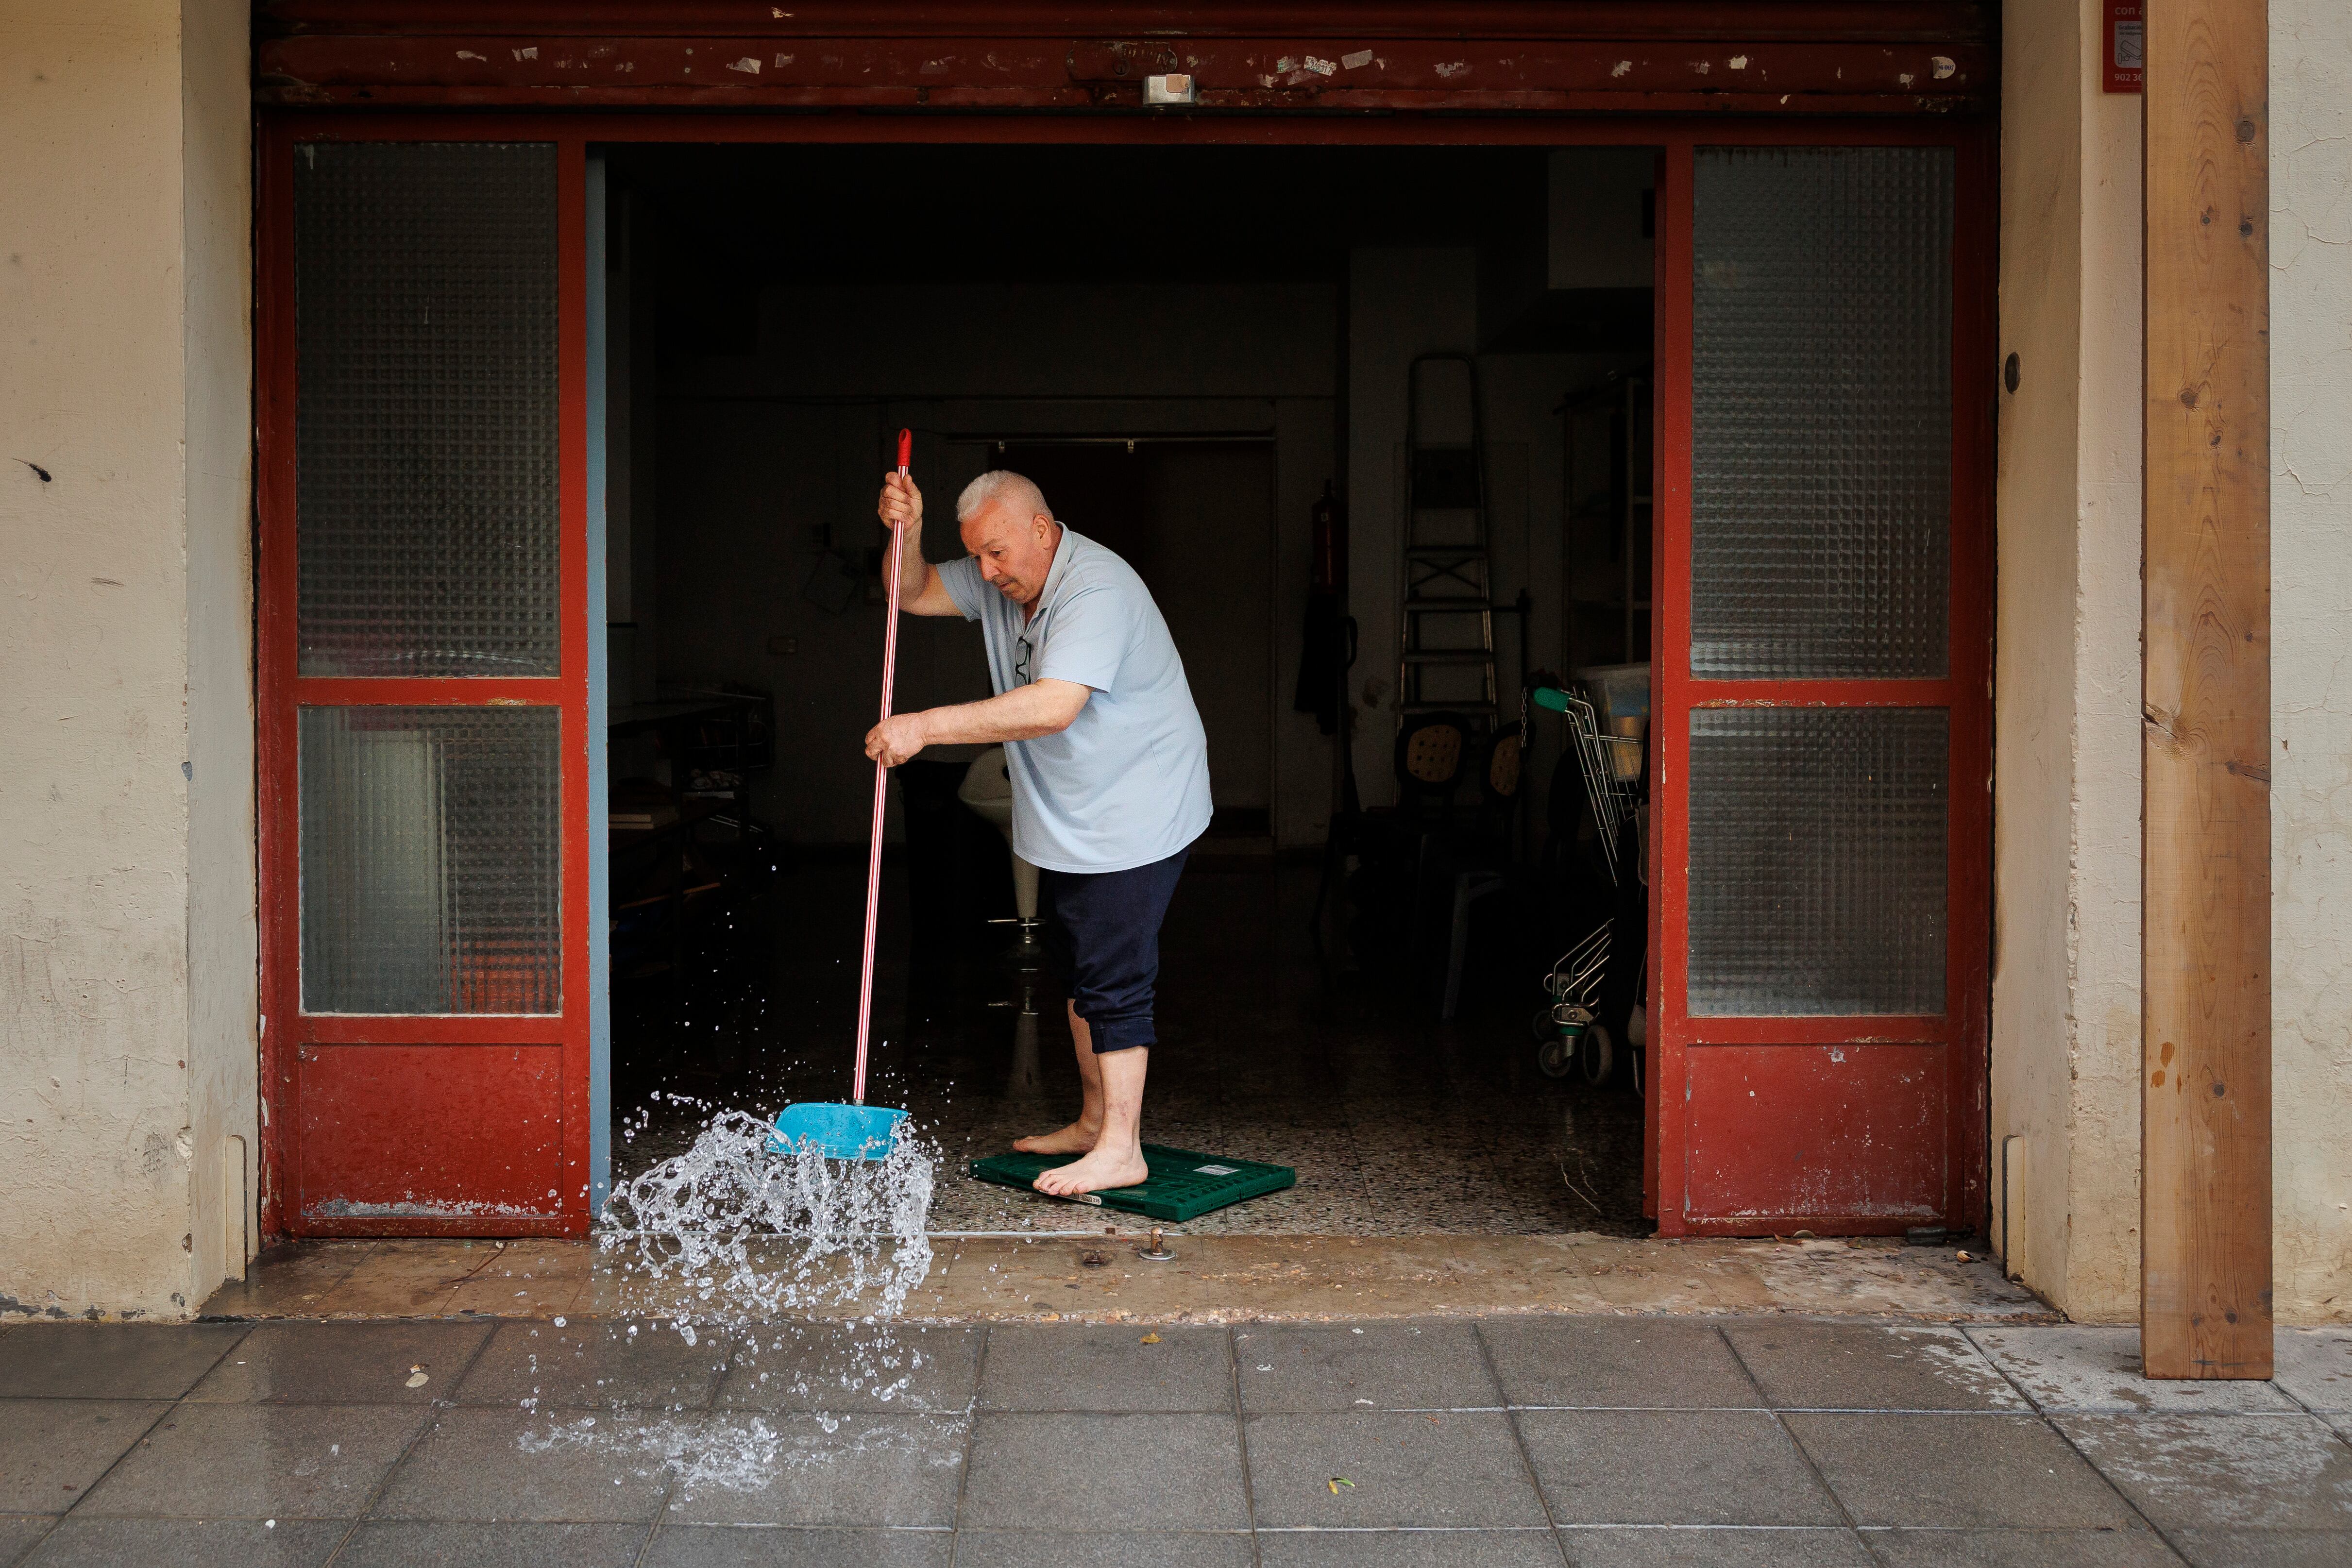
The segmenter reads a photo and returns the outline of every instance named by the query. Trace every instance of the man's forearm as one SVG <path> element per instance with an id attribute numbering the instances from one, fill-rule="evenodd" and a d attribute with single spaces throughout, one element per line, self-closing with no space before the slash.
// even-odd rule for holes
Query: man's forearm
<path id="1" fill-rule="evenodd" d="M 1067 682 L 1041 680 L 982 701 L 926 710 L 919 716 L 926 745 L 991 744 L 1034 738 L 1066 730 L 1091 694 L 1089 687 Z"/>
<path id="2" fill-rule="evenodd" d="M 919 520 L 904 528 L 900 540 L 899 570 L 900 597 L 902 601 L 909 603 L 921 595 L 926 588 L 928 566 L 921 546 L 921 525 Z"/>

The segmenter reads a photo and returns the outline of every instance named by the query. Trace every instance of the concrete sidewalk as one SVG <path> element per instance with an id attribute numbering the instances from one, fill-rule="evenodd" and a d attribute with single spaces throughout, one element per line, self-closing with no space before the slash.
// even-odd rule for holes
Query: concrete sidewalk
<path id="1" fill-rule="evenodd" d="M 2137 1379 L 2133 1330 L 1768 1317 L 1517 1315 L 1345 1323 L 840 1325 L 779 1323 L 685 1338 L 668 1325 L 616 1319 L 209 1322 L 181 1326 L 23 1322 L 0 1333 L 0 1563 L 499 1565 L 502 1568 L 733 1564 L 2331 1564 L 2352 1561 L 2352 1332 L 2282 1333 L 2275 1384 L 2152 1385 Z"/>

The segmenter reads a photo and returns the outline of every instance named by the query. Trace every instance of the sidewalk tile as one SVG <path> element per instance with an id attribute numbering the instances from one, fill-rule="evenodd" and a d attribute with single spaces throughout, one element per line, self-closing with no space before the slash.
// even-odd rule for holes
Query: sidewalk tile
<path id="1" fill-rule="evenodd" d="M 1843 1527 L 1763 1528 L 1749 1526 L 1633 1529 L 1616 1527 L 1563 1529 L 1560 1533 L 1568 1562 L 1574 1568 L 1876 1568 L 1860 1536 Z"/>
<path id="2" fill-rule="evenodd" d="M 168 1402 L 0 1399 L 0 1513 L 61 1514 L 68 1511 L 169 1406 Z"/>
<path id="3" fill-rule="evenodd" d="M 888 1416 L 866 1415 L 824 1416 L 802 1413 L 730 1413 L 696 1418 L 679 1437 L 682 1472 L 673 1490 L 668 1517 L 687 1523 L 920 1527 L 953 1525 L 967 1431 L 966 1417 Z"/>
<path id="4" fill-rule="evenodd" d="M 1055 1534 L 1043 1531 L 964 1531 L 957 1536 L 955 1557 L 956 1568 L 1252 1568 L 1251 1536 L 1246 1532 Z"/>
<path id="5" fill-rule="evenodd" d="M 261 1322 L 198 1384 L 188 1398 L 204 1403 L 371 1403 L 425 1405 L 452 1396 L 459 1376 L 491 1332 L 491 1325 L 409 1320 L 385 1322 L 288 1321 Z M 407 1384 L 420 1366 L 428 1380 L 413 1389 Z"/>
<path id="6" fill-rule="evenodd" d="M 1207 1327 L 1055 1324 L 1012 1324 L 992 1328 L 979 1388 L 980 1406 L 989 1410 L 1055 1410 L 1097 1412 L 1231 1412 L 1234 1396 L 1225 1330 Z"/>
<path id="7" fill-rule="evenodd" d="M 2336 1413 L 2352 1413 L 2352 1329 L 2332 1328 L 2309 1330 L 2280 1329 L 2274 1333 L 2275 1381 L 2281 1388 L 2314 1410 Z"/>
<path id="8" fill-rule="evenodd" d="M 2269 1383 L 2243 1380 L 2147 1379 L 2141 1375 L 2139 1333 L 2136 1326 L 2052 1325 L 1976 1325 L 1967 1332 L 1985 1352 L 2044 1411 L 2149 1412 L 2174 1411 L 2288 1411 L 2295 1406 Z"/>
<path id="9" fill-rule="evenodd" d="M 2023 1410 L 2029 1406 L 1961 1331 L 1944 1325 L 1802 1322 L 1748 1322 L 1728 1326 L 1727 1337 L 1774 1406 L 1786 1409 L 1931 1410 Z"/>
<path id="10" fill-rule="evenodd" d="M 1181 1414 L 1100 1415 L 988 1413 L 978 1418 L 961 1524 L 985 1529 L 1044 1528 L 1070 1531 L 1220 1530 L 1246 1527 L 1248 1518 L 1235 1423 L 1231 1416 Z"/>
<path id="11" fill-rule="evenodd" d="M 1265 1527 L 1299 1526 L 1367 1528 L 1543 1525 L 1547 1521 L 1507 1418 L 1500 1413 L 1431 1416 L 1360 1412 L 1343 1415 L 1268 1415 L 1250 1416 L 1247 1425 L 1248 1459 L 1258 1522 Z"/>
<path id="12" fill-rule="evenodd" d="M 515 1406 L 536 1399 L 535 1408 L 620 1408 L 707 1409 L 730 1356 L 726 1334 L 698 1330 L 691 1345 L 673 1325 L 658 1322 L 604 1321 L 569 1323 L 509 1321 L 500 1325 L 455 1396 L 464 1404 Z"/>
<path id="13" fill-rule="evenodd" d="M 208 1520 L 103 1519 L 77 1517 L 64 1521 L 26 1562 L 22 1568 L 142 1568 L 149 1564 L 170 1564 L 173 1568 L 312 1568 L 327 1563 L 351 1527 L 339 1520 Z"/>
<path id="14" fill-rule="evenodd" d="M 2352 1530 L 2352 1448 L 2317 1418 L 2298 1413 L 2291 1416 L 2091 1416 L 2058 1417 L 2058 1423 L 2096 1466 L 2161 1528 Z"/>
<path id="15" fill-rule="evenodd" d="M 1490 1318 L 1480 1324 L 1507 1397 L 1516 1405 L 1609 1407 L 1761 1407 L 1762 1398 L 1713 1323 L 1703 1320 L 1579 1317 Z"/>
<path id="16" fill-rule="evenodd" d="M 0 1389 L 12 1398 L 175 1399 L 184 1394 L 247 1331 L 245 1324 L 37 1323 L 21 1325 L 0 1340 Z"/>
<path id="17" fill-rule="evenodd" d="M 1519 1416 L 1521 1433 L 1556 1521 L 1562 1524 L 1684 1525 L 1834 1525 L 1842 1522 L 1835 1507 L 1773 1417 L 1761 1412 L 1608 1411 L 1528 1411 Z"/>
<path id="18" fill-rule="evenodd" d="M 0 1517 L 0 1564 L 12 1564 L 37 1541 L 54 1527 L 56 1521 L 48 1517 Z"/>
<path id="19" fill-rule="evenodd" d="M 588 1524 L 460 1523 L 371 1521 L 360 1523 L 336 1563 L 336 1568 L 631 1568 L 648 1532 L 641 1524 Z"/>
<path id="20" fill-rule="evenodd" d="M 1263 1568 L 1560 1568 L 1561 1553 L 1558 1540 L 1549 1530 L 1515 1530 L 1262 1531 L 1257 1538 Z"/>
<path id="21" fill-rule="evenodd" d="M 961 1413 L 971 1408 L 974 1395 L 981 1331 L 974 1328 L 851 1324 L 792 1323 L 748 1326 L 735 1331 L 730 1366 L 718 1396 L 718 1408 L 762 1410 L 887 1411 L 905 1413 Z"/>
<path id="22" fill-rule="evenodd" d="M 1859 1525 L 1869 1526 L 2060 1529 L 2128 1528 L 2137 1521 L 2116 1491 L 2038 1416 L 2000 1415 L 1804 1414 L 1786 1416 L 1786 1423 Z"/>
<path id="23" fill-rule="evenodd" d="M 354 1518 L 363 1511 L 374 1489 L 431 1415 L 427 1410 L 386 1406 L 184 1405 L 172 1413 L 96 1488 L 79 1511 L 101 1516 L 144 1515 L 204 1518 Z"/>
<path id="24" fill-rule="evenodd" d="M 2352 1560 L 2352 1535 L 2338 1531 L 2191 1530 L 2177 1532 L 2174 1538 L 2194 1568 L 2341 1568 Z"/>
<path id="25" fill-rule="evenodd" d="M 373 1518 L 445 1521 L 650 1521 L 660 1510 L 666 1479 L 663 1436 L 672 1418 L 608 1411 L 591 1416 L 571 1410 L 529 1413 L 508 1409 L 461 1408 L 444 1412 L 395 1472 Z"/>
<path id="26" fill-rule="evenodd" d="M 1234 1348 L 1244 1408 L 1253 1412 L 1348 1412 L 1361 1408 L 1442 1409 L 1497 1406 L 1502 1400 L 1470 1324 L 1434 1322 L 1426 1324 L 1257 1325 L 1235 1333 Z"/>
<path id="27" fill-rule="evenodd" d="M 1992 1531 L 1900 1530 L 1870 1531 L 1868 1540 L 1888 1568 L 2180 1568 L 2181 1559 L 2153 1531 L 2120 1528 L 2097 1531 L 1996 1530 Z"/>
<path id="28" fill-rule="evenodd" d="M 947 1568 L 954 1550 L 954 1536 L 948 1531 L 665 1525 L 652 1542 L 644 1560 L 645 1568 Z"/>

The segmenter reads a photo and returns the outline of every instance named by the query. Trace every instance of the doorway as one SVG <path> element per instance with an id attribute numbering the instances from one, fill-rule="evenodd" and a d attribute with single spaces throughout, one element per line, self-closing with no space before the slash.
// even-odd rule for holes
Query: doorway
<path id="1" fill-rule="evenodd" d="M 1457 789 L 1428 821 L 1431 852 L 1496 843 L 1534 862 L 1550 828 L 1539 806 L 1495 811 L 1471 782 L 1490 734 L 1513 723 L 1524 674 L 1558 667 L 1567 393 L 1648 363 L 1650 259 L 1641 231 L 1647 149 L 1588 159 L 1616 178 L 1588 225 L 1621 250 L 1611 276 L 1566 275 L 1569 307 L 1550 289 L 1551 205 L 1580 202 L 1579 170 L 1548 150 L 902 151 L 600 146 L 614 232 L 611 308 L 629 321 L 631 481 L 627 637 L 653 660 L 645 704 L 742 693 L 773 709 L 777 745 L 743 783 L 760 851 L 737 867 L 728 825 L 700 828 L 709 869 L 684 950 L 614 977 L 615 1172 L 677 1151 L 711 1110 L 840 1096 L 853 1002 L 867 769 L 855 745 L 871 716 L 882 633 L 873 493 L 897 427 L 912 428 L 931 557 L 954 558 L 953 499 L 982 469 L 1009 466 L 1037 482 L 1058 517 L 1135 566 L 1171 627 L 1208 734 L 1215 817 L 1170 915 L 1150 1138 L 1297 1167 L 1300 1187 L 1210 1221 L 1216 1228 L 1342 1232 L 1640 1230 L 1639 1109 L 1630 1066 L 1605 1088 L 1546 1076 L 1532 1023 L 1577 900 L 1529 884 L 1478 904 L 1452 1018 L 1442 1018 L 1452 872 L 1419 889 L 1347 862 L 1317 924 L 1330 820 L 1341 791 L 1328 691 L 1339 673 L 1310 636 L 1318 503 L 1371 486 L 1349 538 L 1375 606 L 1403 560 L 1391 486 L 1412 430 L 1431 450 L 1485 449 L 1494 596 L 1541 591 L 1532 625 L 1499 618 Z M 947 1156 L 934 1222 L 950 1230 L 1067 1226 L 1068 1209 L 959 1178 L 964 1162 L 1066 1120 L 1072 1073 L 1057 992 L 1024 942 L 1006 844 L 958 795 L 985 747 L 927 751 L 893 779 L 873 1093 L 912 1109 Z M 910 619 L 900 627 L 899 707 L 986 695 L 974 629 Z M 1395 634 L 1377 616 L 1349 696 L 1374 810 L 1391 793 Z M 1413 358 L 1454 348 L 1477 354 L 1478 427 L 1458 376 L 1406 419 Z M 928 246 L 879 243 L 894 187 L 938 193 Z M 704 785 L 635 739 L 612 752 L 616 786 Z M 1129 190 L 1199 221 L 1136 225 L 1060 193 Z M 1565 753 L 1547 733 L 1525 773 L 1549 781 Z"/>
<path id="2" fill-rule="evenodd" d="M 1734 277 L 1696 260 L 1698 131 L 1655 148 L 824 148 L 556 142 L 556 226 L 585 241 L 591 153 L 604 177 L 603 422 L 591 432 L 583 359 L 551 450 L 559 513 L 585 530 L 590 473 L 604 476 L 606 627 L 580 624 L 547 687 L 458 685 L 411 700 L 559 708 L 563 767 L 605 732 L 611 779 L 593 796 L 585 761 L 557 794 L 563 931 L 610 925 L 612 956 L 617 1165 L 662 1148 L 696 1106 L 835 1097 L 855 990 L 856 857 L 879 642 L 870 492 L 897 425 L 915 427 L 939 552 L 960 480 L 1015 455 L 1105 522 L 1163 602 L 1213 722 L 1221 841 L 1178 896 L 1163 989 L 1168 1134 L 1296 1164 L 1321 1210 L 1236 1210 L 1234 1225 L 1547 1230 L 1724 1226 L 1883 1228 L 1967 1213 L 1981 1049 L 1981 818 L 1958 781 L 1981 761 L 1979 519 L 1965 460 L 1945 471 L 1947 656 L 1939 672 L 1715 690 L 1693 675 L 1688 596 L 1712 498 L 1755 477 L 1706 465 L 1706 287 Z M 1473 907 L 1454 1019 L 1439 1019 L 1448 949 L 1418 873 L 1387 886 L 1343 856 L 1339 920 L 1314 924 L 1334 814 L 1394 800 L 1402 648 L 1486 665 L 1491 710 L 1465 727 L 1474 749 L 1504 729 L 1537 675 L 1573 685 L 1598 664 L 1634 664 L 1637 635 L 1657 649 L 1645 751 L 1655 832 L 1634 831 L 1628 863 L 1654 891 L 1643 1004 L 1658 1029 L 1642 1101 L 1545 1077 L 1529 1029 L 1544 977 L 1590 912 L 1557 881 L 1523 880 Z M 1927 792 L 1895 803 L 1915 867 L 1941 846 L 1941 1013 L 1714 1015 L 1685 1003 L 1695 873 L 1769 849 L 1749 816 L 1710 841 L 1704 810 L 1753 787 L 1736 768 L 1699 795 L 1692 742 L 1738 716 L 1823 703 L 1951 712 L 1944 751 L 1898 745 Z M 563 1050 L 541 1113 L 566 1174 L 527 1223 L 576 1230 L 593 1192 L 593 975 L 585 941 L 547 1022 L 468 1004 L 439 1016 L 310 1014 L 299 995 L 313 776 L 282 763 L 273 970 L 300 1036 L 280 1085 L 289 1228 L 322 1234 L 505 1224 L 467 1189 L 407 1201 L 442 1151 L 428 1136 L 396 1176 L 321 1160 L 364 1094 L 390 1094 L 394 1125 L 462 1126 L 495 1158 L 506 1110 L 456 1116 L 410 1089 L 512 1033 Z M 1001 845 L 907 775 L 898 784 L 879 1099 L 931 1097 L 950 1166 L 1045 1113 L 1066 1047 L 1048 996 L 1007 958 L 1018 915 Z M 1407 513 L 1432 501 L 1420 445 L 1474 450 L 1488 574 L 1484 641 L 1411 644 L 1400 598 Z M 1523 800 L 1496 809 L 1482 748 L 1433 821 L 1481 833 L 1519 868 L 1584 835 L 1576 764 L 1560 727 L 1529 715 Z M 1348 505 L 1358 661 L 1346 675 L 1344 747 L 1302 687 L 1315 504 L 1328 481 Z M 985 695 L 966 627 L 909 628 L 901 706 Z M 1883 821 L 1864 810 L 1827 824 L 1848 839 L 1757 862 L 1792 885 L 1826 860 L 1876 887 Z M 1629 435 L 1579 436 L 1571 410 L 1650 387 L 1654 474 L 1637 490 Z M 273 716 L 378 704 L 385 695 L 280 663 L 264 671 Z M 1807 1209 L 1810 1175 L 1877 1160 L 1893 1136 L 1909 1161 L 1902 1191 Z M 882 245 L 859 213 L 908 181 L 938 195 L 937 244 Z M 1949 380 L 1970 316 L 1970 240 L 1955 228 L 1930 369 Z M 345 1038 L 390 1065 L 395 1046 L 426 1053 L 335 1101 L 302 1051 Z M 1412 398 L 1413 359 L 1467 350 L 1480 397 L 1472 419 Z M 278 174 L 286 421 L 299 393 L 293 176 Z M 1940 1056 L 1863 1084 L 1837 1071 L 1892 1018 Z M 1231 583 L 1186 570 L 1185 517 L 1233 549 L 1256 527 L 1262 545 Z M 550 293 L 566 364 L 595 294 L 556 246 Z M 622 897 L 621 832 L 666 829 L 675 869 Z M 1775 1133 L 1792 1105 L 1870 1134 L 1824 1153 Z M 308 521 L 291 486 L 272 491 L 264 555 L 284 562 Z M 1736 1050 L 1782 1049 L 1733 1087 L 1771 1103 L 1750 1124 L 1712 1068 Z M 1752 1192 L 1693 1182 L 1694 1158 L 1767 1172 Z M 1615 444 L 1622 473 L 1598 486 L 1570 475 L 1578 454 Z M 1947 455 L 1982 438 L 1958 400 L 1942 415 Z M 978 1206 L 952 1228 L 1059 1222 Z M 1834 158 L 1827 210 L 1871 196 Z M 1981 196 L 1950 148 L 1949 211 Z M 1041 312 L 1065 334 L 1061 362 L 1034 348 Z M 1070 208 L 1068 190 L 1139 193 Z M 310 158 L 282 125 L 271 156 Z M 1872 439 L 1854 428 L 1816 472 Z M 1622 516 L 1575 519 L 1597 494 Z M 599 885 L 589 840 L 615 856 Z M 601 660 L 605 723 L 588 706 Z"/>

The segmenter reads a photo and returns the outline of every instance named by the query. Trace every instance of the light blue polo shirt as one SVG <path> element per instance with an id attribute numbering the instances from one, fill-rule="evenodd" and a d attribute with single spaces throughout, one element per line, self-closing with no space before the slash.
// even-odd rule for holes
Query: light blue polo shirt
<path id="1" fill-rule="evenodd" d="M 940 565 L 941 581 L 967 619 L 981 622 L 993 689 L 999 694 L 1042 677 L 1084 684 L 1095 693 L 1068 728 L 1056 735 L 1007 743 L 1015 852 L 1033 864 L 1058 872 L 1100 873 L 1150 864 L 1183 850 L 1207 829 L 1213 812 L 1204 730 L 1165 621 L 1139 576 L 1118 555 L 1065 527 L 1034 618 L 985 582 L 971 556 Z"/>

